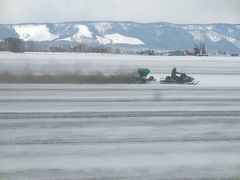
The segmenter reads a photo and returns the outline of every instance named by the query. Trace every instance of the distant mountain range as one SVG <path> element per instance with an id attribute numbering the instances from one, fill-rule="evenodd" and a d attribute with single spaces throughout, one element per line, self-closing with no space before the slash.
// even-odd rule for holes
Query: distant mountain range
<path id="1" fill-rule="evenodd" d="M 158 23 L 146 23 L 109 21 L 101 22 L 95 21 L 97 22 L 77 22 L 55 23 L 39 23 L 17 24 L 0 24 L 0 39 L 3 39 L 7 37 L 16 37 L 26 41 L 73 43 L 87 43 L 100 44 L 121 47 L 144 48 L 166 50 L 179 50 L 193 48 L 195 43 L 204 42 L 208 51 L 212 52 L 221 50 L 226 52 L 239 53 L 240 51 L 240 24 L 189 24 L 183 25 L 168 23 L 156 22 Z"/>

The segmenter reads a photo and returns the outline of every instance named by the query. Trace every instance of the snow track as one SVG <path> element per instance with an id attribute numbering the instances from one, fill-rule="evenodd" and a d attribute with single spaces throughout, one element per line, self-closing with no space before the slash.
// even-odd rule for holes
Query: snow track
<path id="1" fill-rule="evenodd" d="M 24 73 L 29 68 L 29 72 L 42 74 L 80 71 L 90 73 L 100 71 L 106 73 L 116 72 L 119 68 L 124 67 L 131 69 L 142 67 L 150 68 L 153 74 L 164 77 L 175 66 L 181 71 L 186 72 L 200 80 L 200 84 L 196 86 L 151 84 L 139 84 L 77 85 L 67 84 L 0 84 L 0 179 L 29 180 L 29 179 L 48 180 L 70 179 L 75 180 L 120 180 L 195 179 L 237 179 L 240 175 L 240 85 L 239 81 L 240 73 L 240 59 L 228 57 L 168 57 L 128 56 L 89 54 L 30 53 L 18 54 L 2 53 L 0 57 L 0 72 Z"/>
<path id="2" fill-rule="evenodd" d="M 16 85 L 10 85 L 2 84 L 0 90 L 0 177 L 12 179 L 118 179 L 189 179 L 200 179 L 204 178 L 215 179 L 230 179 L 239 176 L 240 160 L 240 120 L 240 97 L 239 88 L 225 87 L 205 87 L 146 85 Z"/>

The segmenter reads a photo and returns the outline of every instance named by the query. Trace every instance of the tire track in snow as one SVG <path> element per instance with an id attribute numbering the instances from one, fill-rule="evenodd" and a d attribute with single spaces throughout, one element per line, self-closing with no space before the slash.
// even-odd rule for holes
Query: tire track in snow
<path id="1" fill-rule="evenodd" d="M 0 119 L 22 119 L 43 118 L 52 118 L 50 119 L 59 118 L 105 118 L 126 117 L 176 117 L 194 117 L 198 116 L 205 117 L 209 117 L 213 116 L 216 117 L 231 116 L 235 116 L 240 117 L 240 111 L 157 111 L 159 112 L 153 111 L 130 111 L 114 112 L 104 111 L 106 112 L 100 111 L 102 112 L 41 112 L 35 112 L 23 113 L 17 113 L 13 112 L 9 113 L 0 113 Z"/>

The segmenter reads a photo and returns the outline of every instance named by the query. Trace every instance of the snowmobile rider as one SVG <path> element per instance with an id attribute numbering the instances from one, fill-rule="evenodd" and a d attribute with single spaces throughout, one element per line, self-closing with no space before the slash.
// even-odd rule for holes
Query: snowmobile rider
<path id="1" fill-rule="evenodd" d="M 177 71 L 175 66 L 172 70 L 171 77 L 173 80 L 176 80 L 178 76 L 176 75 L 178 74 L 182 74 L 178 72 Z"/>
<path id="2" fill-rule="evenodd" d="M 181 80 L 187 75 L 184 73 L 177 72 L 177 70 L 175 66 L 172 70 L 171 77 L 173 80 L 177 80 L 179 78 Z M 179 74 L 180 76 L 180 77 L 176 75 Z"/>

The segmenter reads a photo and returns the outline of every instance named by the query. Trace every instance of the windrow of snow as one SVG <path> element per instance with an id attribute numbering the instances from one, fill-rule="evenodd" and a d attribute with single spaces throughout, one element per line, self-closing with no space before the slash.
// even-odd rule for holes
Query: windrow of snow
<path id="1" fill-rule="evenodd" d="M 68 41 L 83 42 L 87 40 L 91 40 L 93 37 L 93 33 L 91 32 L 90 31 L 88 27 L 89 26 L 83 25 L 75 25 L 75 29 L 77 30 L 77 33 L 74 35 L 70 37 L 63 39 L 62 40 Z"/>
<path id="2" fill-rule="evenodd" d="M 17 25 L 13 26 L 14 29 L 19 36 L 19 38 L 25 41 L 50 41 L 54 40 L 58 38 L 58 36 L 53 34 L 49 32 L 49 28 L 45 25 Z"/>
<path id="3" fill-rule="evenodd" d="M 100 44 L 120 44 L 137 45 L 144 45 L 144 42 L 139 39 L 131 37 L 124 36 L 120 34 L 116 33 L 114 34 L 107 35 L 101 36 L 97 36 L 97 39 Z"/>

